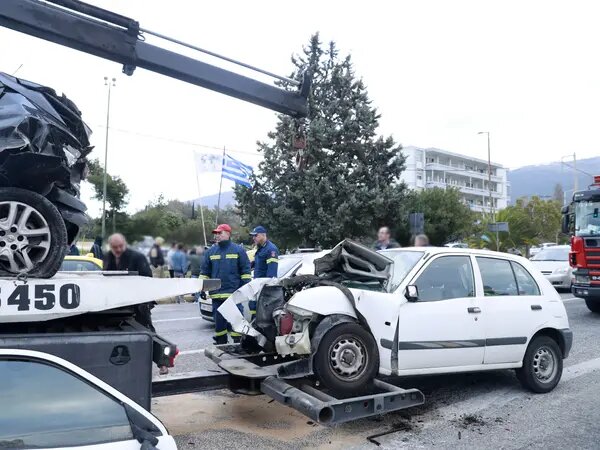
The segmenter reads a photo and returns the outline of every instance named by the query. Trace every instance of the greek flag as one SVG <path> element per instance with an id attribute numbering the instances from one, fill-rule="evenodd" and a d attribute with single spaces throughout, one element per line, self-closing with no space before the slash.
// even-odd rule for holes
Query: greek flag
<path id="1" fill-rule="evenodd" d="M 251 187 L 250 180 L 250 176 L 253 172 L 253 167 L 246 165 L 226 154 L 225 154 L 223 159 L 222 172 L 222 177 L 230 180 L 235 182 L 236 184 L 240 184 L 249 188 Z"/>

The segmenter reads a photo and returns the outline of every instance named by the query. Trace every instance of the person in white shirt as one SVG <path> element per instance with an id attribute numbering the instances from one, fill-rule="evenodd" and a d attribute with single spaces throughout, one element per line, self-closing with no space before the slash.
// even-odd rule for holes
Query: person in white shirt
<path id="1" fill-rule="evenodd" d="M 170 277 L 170 278 L 174 278 L 174 272 L 172 260 L 172 257 L 177 250 L 177 244 L 173 242 L 170 249 L 168 250 L 166 260 L 168 270 Z"/>

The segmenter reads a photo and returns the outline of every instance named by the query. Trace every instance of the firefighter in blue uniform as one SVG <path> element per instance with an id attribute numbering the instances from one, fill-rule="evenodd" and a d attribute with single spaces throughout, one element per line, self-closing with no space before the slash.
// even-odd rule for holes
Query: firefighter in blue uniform
<path id="1" fill-rule="evenodd" d="M 251 280 L 251 271 L 249 259 L 243 247 L 231 242 L 231 227 L 226 224 L 221 224 L 212 232 L 216 237 L 217 242 L 205 252 L 199 278 L 221 279 L 221 287 L 217 290 L 209 292 L 212 301 L 213 315 L 215 322 L 215 335 L 214 339 L 216 344 L 226 344 L 228 340 L 227 333 L 231 336 L 234 342 L 238 342 L 240 338 L 239 334 L 232 331 L 230 325 L 217 310 L 226 299 L 230 297 L 233 292 Z"/>
<path id="2" fill-rule="evenodd" d="M 257 226 L 250 233 L 257 248 L 254 258 L 254 278 L 277 278 L 279 250 L 267 237 L 267 231 L 265 227 L 261 226 Z M 249 301 L 250 313 L 253 318 L 256 313 L 256 301 Z"/>

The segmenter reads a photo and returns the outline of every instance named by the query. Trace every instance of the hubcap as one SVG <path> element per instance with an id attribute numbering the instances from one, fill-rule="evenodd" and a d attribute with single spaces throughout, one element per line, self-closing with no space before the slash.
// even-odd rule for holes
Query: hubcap
<path id="1" fill-rule="evenodd" d="M 556 357 L 551 349 L 544 346 L 538 349 L 533 358 L 533 370 L 535 375 L 538 380 L 544 383 L 547 383 L 553 380 L 557 370 Z"/>
<path id="2" fill-rule="evenodd" d="M 334 342 L 330 350 L 330 366 L 333 372 L 337 377 L 346 381 L 350 381 L 359 378 L 364 372 L 367 366 L 367 356 L 364 344 L 359 340 L 353 337 L 344 337 Z"/>
<path id="3" fill-rule="evenodd" d="M 34 208 L 24 203 L 13 201 L 0 202 L 0 266 L 5 270 L 13 273 L 28 272 L 45 259 L 50 249 L 51 237 L 49 226 L 41 213 Z"/>

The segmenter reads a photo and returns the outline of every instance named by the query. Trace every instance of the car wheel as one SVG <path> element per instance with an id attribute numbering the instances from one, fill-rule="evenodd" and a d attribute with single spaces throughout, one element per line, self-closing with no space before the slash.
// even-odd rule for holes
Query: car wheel
<path id="1" fill-rule="evenodd" d="M 0 276 L 13 276 L 24 273 L 30 276 L 45 278 L 52 277 L 58 270 L 67 251 L 67 232 L 63 219 L 55 206 L 43 196 L 29 190 L 12 188 L 0 188 Z"/>
<path id="2" fill-rule="evenodd" d="M 337 393 L 344 395 L 354 395 L 370 386 L 379 369 L 379 356 L 376 342 L 370 333 L 357 323 L 348 322 L 337 325 L 324 335 L 314 356 L 313 365 L 316 376 L 326 387 Z"/>
<path id="3" fill-rule="evenodd" d="M 587 307 L 591 312 L 596 313 L 600 313 L 600 301 L 598 300 L 590 299 L 586 298 L 585 301 Z"/>
<path id="4" fill-rule="evenodd" d="M 556 341 L 548 336 L 538 336 L 532 340 L 527 348 L 523 361 L 523 367 L 516 370 L 517 376 L 523 386 L 527 389 L 537 393 L 545 393 L 554 389 L 560 380 L 563 368 L 563 355 Z"/>

